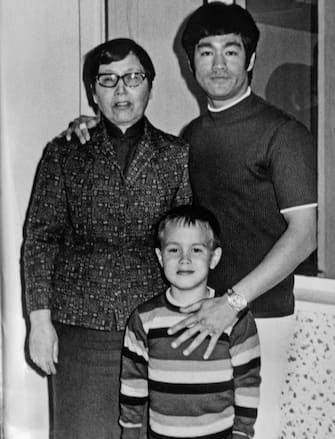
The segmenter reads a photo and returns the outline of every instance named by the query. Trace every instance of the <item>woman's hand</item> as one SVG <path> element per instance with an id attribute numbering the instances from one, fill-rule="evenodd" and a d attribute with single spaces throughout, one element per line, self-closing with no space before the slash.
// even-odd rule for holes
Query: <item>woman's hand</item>
<path id="1" fill-rule="evenodd" d="M 182 353 L 187 356 L 192 352 L 205 340 L 207 336 L 211 337 L 207 348 L 204 354 L 204 359 L 208 359 L 213 351 L 220 336 L 226 329 L 234 324 L 237 320 L 237 312 L 230 307 L 227 301 L 226 295 L 223 296 L 199 301 L 194 304 L 180 309 L 183 312 L 190 315 L 177 324 L 168 329 L 168 333 L 172 335 L 184 329 L 184 332 L 172 343 L 172 347 L 176 348 L 196 334 L 199 333 Z"/>
<path id="2" fill-rule="evenodd" d="M 70 141 L 73 133 L 77 136 L 81 143 L 84 144 L 91 139 L 90 138 L 89 129 L 95 127 L 99 123 L 100 119 L 100 115 L 94 116 L 89 116 L 81 115 L 70 123 L 66 131 L 60 134 L 66 136 L 67 141 Z"/>
<path id="3" fill-rule="evenodd" d="M 55 365 L 58 361 L 58 337 L 50 317 L 50 310 L 37 310 L 30 313 L 31 327 L 29 337 L 29 351 L 31 360 L 42 370 L 48 375 L 52 374 L 56 374 L 56 369 Z"/>

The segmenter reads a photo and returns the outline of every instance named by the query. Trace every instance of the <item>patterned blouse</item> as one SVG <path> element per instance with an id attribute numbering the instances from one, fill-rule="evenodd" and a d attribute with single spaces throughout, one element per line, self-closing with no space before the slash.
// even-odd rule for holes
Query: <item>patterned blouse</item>
<path id="1" fill-rule="evenodd" d="M 192 202 L 188 171 L 188 145 L 181 139 L 156 129 L 145 119 L 143 132 L 126 172 L 121 169 L 103 120 L 91 133 L 91 140 L 83 147 L 76 138 L 69 143 L 63 138 L 56 138 L 47 145 L 37 171 L 24 231 L 23 260 L 27 313 L 39 309 L 51 309 L 53 320 L 67 324 L 102 330 L 122 330 L 131 311 L 139 304 L 156 294 L 164 285 L 159 267 L 153 251 L 155 226 L 162 214 L 175 205 Z"/>

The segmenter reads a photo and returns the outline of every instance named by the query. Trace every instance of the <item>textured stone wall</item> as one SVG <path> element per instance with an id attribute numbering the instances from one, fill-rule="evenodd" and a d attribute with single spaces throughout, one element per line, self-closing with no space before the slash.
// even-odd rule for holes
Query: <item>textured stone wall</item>
<path id="1" fill-rule="evenodd" d="M 296 328 L 292 337 L 288 354 L 288 373 L 282 397 L 283 425 L 281 439 L 335 439 L 335 306 L 297 301 Z"/>

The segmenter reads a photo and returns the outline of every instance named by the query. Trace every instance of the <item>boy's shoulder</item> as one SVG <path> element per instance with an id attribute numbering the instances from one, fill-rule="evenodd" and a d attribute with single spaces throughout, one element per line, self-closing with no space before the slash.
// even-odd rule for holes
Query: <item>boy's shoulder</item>
<path id="1" fill-rule="evenodd" d="M 255 336 L 258 334 L 256 322 L 254 317 L 251 311 L 247 308 L 241 312 L 236 323 L 231 327 L 230 335 L 238 338 L 242 337 L 243 338 L 247 338 Z"/>
<path id="2" fill-rule="evenodd" d="M 137 306 L 136 311 L 140 314 L 146 313 L 154 310 L 163 306 L 165 306 L 165 292 L 157 294 L 156 295 L 142 303 Z"/>

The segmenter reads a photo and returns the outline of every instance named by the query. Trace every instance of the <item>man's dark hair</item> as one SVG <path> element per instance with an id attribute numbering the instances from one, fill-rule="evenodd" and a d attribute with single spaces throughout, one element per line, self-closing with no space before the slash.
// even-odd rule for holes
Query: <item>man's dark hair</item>
<path id="1" fill-rule="evenodd" d="M 156 239 L 156 247 L 161 248 L 164 231 L 167 225 L 172 223 L 184 226 L 192 226 L 199 225 L 205 229 L 212 231 L 213 235 L 213 249 L 220 247 L 220 226 L 218 221 L 212 212 L 206 208 L 198 205 L 181 205 L 172 209 L 164 215 L 158 223 Z"/>
<path id="2" fill-rule="evenodd" d="M 150 89 L 155 76 L 155 70 L 151 58 L 145 50 L 133 40 L 125 38 L 119 38 L 108 41 L 97 46 L 87 53 L 84 58 L 83 75 L 83 79 L 89 104 L 96 112 L 97 107 L 93 99 L 93 92 L 95 91 L 96 81 L 96 77 L 99 71 L 100 65 L 122 60 L 132 53 L 138 58 L 145 71 Z"/>
<path id="3" fill-rule="evenodd" d="M 192 70 L 194 70 L 194 55 L 195 47 L 201 39 L 210 36 L 214 36 L 228 34 L 230 33 L 240 35 L 246 52 L 246 67 L 249 65 L 252 54 L 256 51 L 257 44 L 259 39 L 259 30 L 253 18 L 247 10 L 237 5 L 227 5 L 221 2 L 212 2 L 202 6 L 193 12 L 188 19 L 182 35 L 182 45 L 187 54 Z"/>

